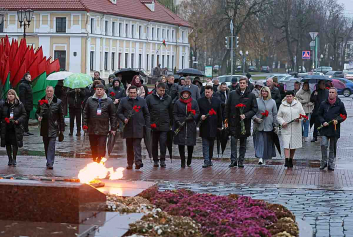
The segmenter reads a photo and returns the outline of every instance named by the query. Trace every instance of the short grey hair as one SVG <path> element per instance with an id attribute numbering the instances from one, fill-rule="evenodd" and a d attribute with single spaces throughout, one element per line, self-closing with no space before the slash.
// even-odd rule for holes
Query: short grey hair
<path id="1" fill-rule="evenodd" d="M 47 86 L 46 89 L 47 90 L 50 88 L 52 88 L 54 91 L 54 87 L 52 86 Z"/>

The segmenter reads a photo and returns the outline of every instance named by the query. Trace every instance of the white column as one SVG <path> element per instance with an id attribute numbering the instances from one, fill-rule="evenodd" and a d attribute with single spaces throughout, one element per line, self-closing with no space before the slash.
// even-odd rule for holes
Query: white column
<path id="1" fill-rule="evenodd" d="M 127 65 L 125 65 L 125 54 L 126 50 L 125 52 L 126 48 L 126 42 L 124 39 L 123 43 L 123 47 L 122 58 L 122 62 L 121 67 L 123 68 L 127 68 Z"/>
<path id="2" fill-rule="evenodd" d="M 86 44 L 86 70 L 85 72 L 81 72 L 83 73 L 90 74 L 90 49 L 91 41 L 91 37 L 87 37 Z"/>
<path id="3" fill-rule="evenodd" d="M 146 43 L 143 43 L 143 47 L 142 60 L 142 65 L 143 69 L 147 71 L 147 62 L 146 57 L 147 59 L 146 47 Z"/>
<path id="4" fill-rule="evenodd" d="M 179 46 L 179 60 L 178 58 L 179 62 L 179 68 L 177 69 L 182 69 L 182 64 L 183 66 L 182 61 L 182 50 L 183 46 Z"/>
<path id="5" fill-rule="evenodd" d="M 136 65 L 135 68 L 138 68 L 139 66 L 139 53 L 140 55 L 139 50 L 139 44 L 137 41 L 135 44 L 135 59 L 134 57 L 135 65 Z"/>
<path id="6" fill-rule="evenodd" d="M 95 69 L 96 71 L 100 71 L 101 69 L 101 65 L 100 61 L 101 63 L 100 54 L 100 38 L 96 38 L 96 42 L 95 55 L 96 59 L 95 60 Z"/>

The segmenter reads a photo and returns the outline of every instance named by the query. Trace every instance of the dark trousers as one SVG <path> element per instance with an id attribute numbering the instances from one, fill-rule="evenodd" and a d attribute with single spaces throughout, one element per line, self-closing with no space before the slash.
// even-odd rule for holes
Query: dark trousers
<path id="1" fill-rule="evenodd" d="M 70 132 L 72 135 L 74 128 L 74 121 L 76 117 L 77 134 L 78 133 L 80 133 L 81 129 L 81 108 L 71 108 L 70 106 L 69 110 L 70 122 Z"/>
<path id="2" fill-rule="evenodd" d="M 107 136 L 105 135 L 91 135 L 90 133 L 89 138 L 91 148 L 93 161 L 101 162 L 99 161 L 105 156 L 106 152 L 106 144 Z"/>
<path id="3" fill-rule="evenodd" d="M 55 149 L 56 137 L 43 137 L 43 141 L 44 145 L 46 158 L 47 162 L 47 166 L 51 166 L 52 167 L 54 163 L 55 155 Z"/>
<path id="4" fill-rule="evenodd" d="M 30 115 L 31 110 L 26 110 L 26 114 L 27 114 L 26 118 L 23 123 L 24 131 L 25 132 L 29 132 L 28 126 Z"/>
<path id="5" fill-rule="evenodd" d="M 165 161 L 166 153 L 166 146 L 167 136 L 167 132 L 159 131 L 153 131 L 152 134 L 152 154 L 154 162 L 158 162 L 158 142 L 160 146 L 160 161 Z"/>
<path id="6" fill-rule="evenodd" d="M 204 162 L 206 164 L 210 163 L 213 157 L 214 143 L 215 138 L 204 138 L 203 136 L 202 141 L 202 146 L 203 150 Z"/>
<path id="7" fill-rule="evenodd" d="M 135 165 L 141 165 L 142 163 L 142 157 L 141 150 L 142 152 L 141 143 L 142 138 L 126 138 L 127 156 L 127 160 L 128 166 L 132 166 L 135 160 Z"/>
<path id="8" fill-rule="evenodd" d="M 233 136 L 231 138 L 231 161 L 233 162 L 238 160 L 241 161 L 243 161 L 245 157 L 246 149 L 246 142 L 247 138 L 245 137 L 238 139 Z M 237 157 L 237 141 L 240 140 L 239 155 L 239 159 Z"/>
<path id="9" fill-rule="evenodd" d="M 179 145 L 178 148 L 179 148 L 179 152 L 182 164 L 184 161 L 185 163 L 185 146 L 183 145 Z M 188 154 L 188 163 L 191 163 L 192 157 L 194 146 L 187 146 Z"/>

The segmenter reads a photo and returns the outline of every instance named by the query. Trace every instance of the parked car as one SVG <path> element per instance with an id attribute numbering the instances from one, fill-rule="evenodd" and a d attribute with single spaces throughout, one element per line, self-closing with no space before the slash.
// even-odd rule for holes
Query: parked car
<path id="1" fill-rule="evenodd" d="M 340 88 L 338 88 L 334 85 L 337 89 L 339 94 L 341 94 L 345 96 L 345 97 L 349 97 L 353 92 L 353 82 L 350 80 L 343 78 L 337 78 L 337 80 L 338 80 L 345 85 L 345 89 L 344 87 L 340 92 L 339 89 Z M 334 78 L 333 80 L 335 80 Z"/>
<path id="2" fill-rule="evenodd" d="M 329 77 L 330 78 L 344 78 L 344 75 L 342 71 L 330 71 L 325 74 L 325 75 Z"/>
<path id="3" fill-rule="evenodd" d="M 270 67 L 268 66 L 262 66 L 261 68 L 261 72 L 271 73 L 270 72 Z"/>
<path id="4" fill-rule="evenodd" d="M 236 72 L 242 72 L 242 66 L 237 66 L 236 68 Z"/>
<path id="5" fill-rule="evenodd" d="M 353 71 L 351 70 L 344 70 L 343 74 L 344 72 L 344 78 L 348 79 L 349 80 L 353 80 Z"/>
<path id="6" fill-rule="evenodd" d="M 249 66 L 248 71 L 251 72 L 257 72 L 258 71 L 256 67 L 254 66 Z"/>
<path id="7" fill-rule="evenodd" d="M 332 71 L 332 67 L 324 66 L 320 66 L 322 67 L 319 67 L 313 71 L 317 72 L 321 72 L 325 74 L 330 71 Z"/>

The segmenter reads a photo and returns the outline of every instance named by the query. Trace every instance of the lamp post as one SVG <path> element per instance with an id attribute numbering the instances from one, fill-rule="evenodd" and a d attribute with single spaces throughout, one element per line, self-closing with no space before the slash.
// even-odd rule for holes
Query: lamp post
<path id="1" fill-rule="evenodd" d="M 322 62 L 324 57 L 322 53 L 320 57 L 321 58 L 320 62 L 320 66 L 322 66 Z"/>
<path id="2" fill-rule="evenodd" d="M 32 19 L 33 17 L 33 10 L 28 9 L 26 10 L 22 10 L 22 9 L 17 11 L 18 20 L 20 24 L 20 27 L 24 26 L 24 32 L 23 36 L 25 40 L 26 37 L 26 27 L 29 27 Z"/>
<path id="3" fill-rule="evenodd" d="M 249 54 L 247 50 L 244 55 L 241 49 L 239 53 L 242 57 L 242 59 L 243 63 L 242 61 L 243 66 L 242 64 L 243 70 L 243 74 L 245 74 L 245 64 L 246 58 L 248 55 Z"/>

